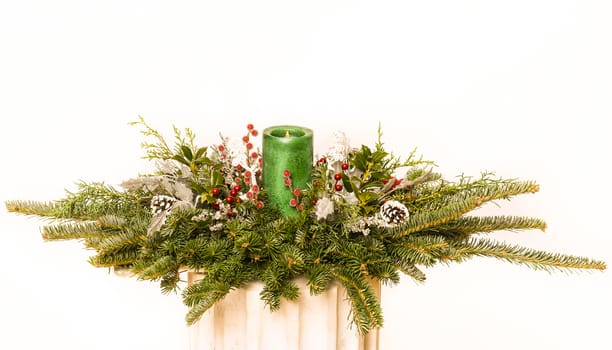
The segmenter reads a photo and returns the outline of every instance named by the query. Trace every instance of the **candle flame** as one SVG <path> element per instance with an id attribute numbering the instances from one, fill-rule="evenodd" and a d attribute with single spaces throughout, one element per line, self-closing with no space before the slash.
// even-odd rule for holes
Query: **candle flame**
<path id="1" fill-rule="evenodd" d="M 288 129 L 287 131 L 286 129 L 285 137 L 288 138 L 291 136 Z"/>

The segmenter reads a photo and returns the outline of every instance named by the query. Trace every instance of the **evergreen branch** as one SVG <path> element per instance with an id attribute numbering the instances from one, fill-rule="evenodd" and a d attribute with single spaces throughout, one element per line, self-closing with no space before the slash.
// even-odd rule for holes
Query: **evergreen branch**
<path id="1" fill-rule="evenodd" d="M 571 271 L 577 269 L 590 269 L 603 270 L 607 268 L 605 262 L 596 260 L 589 258 L 535 250 L 528 248 L 501 243 L 486 239 L 470 239 L 466 241 L 453 242 L 448 259 L 461 262 L 467 258 L 473 256 L 492 257 L 516 264 L 525 265 L 536 270 L 543 270 L 550 272 L 554 270 L 563 271 Z"/>
<path id="2" fill-rule="evenodd" d="M 391 230 L 395 239 L 412 233 L 417 232 L 452 221 L 473 210 L 487 202 L 500 199 L 507 199 L 513 196 L 526 193 L 534 193 L 539 189 L 538 185 L 530 181 L 500 181 L 487 184 L 482 184 L 478 183 L 478 186 L 468 188 L 463 192 L 447 200 L 447 204 L 437 210 L 420 212 L 412 216 L 410 220 L 405 224 Z M 465 196 L 467 192 L 470 196 Z"/>
<path id="3" fill-rule="evenodd" d="M 306 269 L 305 275 L 308 280 L 309 287 L 311 295 L 317 295 L 323 293 L 333 278 L 333 274 L 330 270 L 330 267 L 320 263 L 312 265 L 307 271 Z"/>
<path id="4" fill-rule="evenodd" d="M 389 247 L 389 253 L 396 263 L 403 265 L 417 264 L 427 266 L 431 266 L 438 262 L 440 256 L 448 250 L 449 244 L 443 236 L 418 236 L 409 236 L 405 239 Z"/>
<path id="5" fill-rule="evenodd" d="M 405 261 L 401 261 L 397 260 L 399 261 L 395 261 L 396 266 L 400 271 L 408 276 L 409 276 L 417 282 L 418 282 L 422 283 L 426 281 L 426 275 L 419 269 L 413 264 L 409 263 Z"/>
<path id="6" fill-rule="evenodd" d="M 138 273 L 140 278 L 147 280 L 152 280 L 157 279 L 171 272 L 177 273 L 179 266 L 175 258 L 171 256 L 166 255 L 156 260 L 151 264 L 145 268 L 141 270 L 133 270 Z"/>
<path id="7" fill-rule="evenodd" d="M 111 253 L 103 253 L 93 256 L 89 258 L 89 263 L 96 267 L 108 267 L 130 265 L 134 263 L 138 258 L 138 252 L 134 250 L 122 250 L 118 251 L 114 251 Z"/>
<path id="8" fill-rule="evenodd" d="M 337 266 L 333 272 L 334 276 L 345 288 L 351 302 L 353 324 L 355 324 L 359 333 L 363 335 L 368 333 L 372 328 L 381 327 L 383 322 L 382 313 L 380 303 L 370 283 L 360 274 L 355 274 L 341 266 Z"/>
<path id="9" fill-rule="evenodd" d="M 56 208 L 52 215 L 58 218 L 67 218 L 85 220 L 96 220 L 103 216 L 112 215 L 130 218 L 145 215 L 149 215 L 148 210 L 141 204 L 139 199 L 127 193 L 119 191 L 112 187 L 103 183 L 86 183 L 82 182 L 78 184 L 79 188 L 77 192 L 68 192 L 67 197 L 56 202 Z"/>
<path id="10" fill-rule="evenodd" d="M 498 231 L 514 231 L 535 229 L 539 229 L 543 231 L 546 229 L 546 223 L 542 220 L 537 218 L 518 216 L 498 216 L 486 217 L 464 216 L 457 219 L 441 225 L 436 226 L 418 233 L 418 235 L 426 236 L 429 235 L 441 235 L 450 239 L 459 240 L 465 239 L 474 234 L 487 233 Z"/>
<path id="11" fill-rule="evenodd" d="M 6 201 L 5 205 L 8 211 L 11 212 L 20 214 L 37 216 L 44 217 L 54 217 L 57 209 L 57 205 L 56 202 L 44 202 L 40 201 L 20 200 L 12 200 L 10 201 Z"/>
<path id="12" fill-rule="evenodd" d="M 101 228 L 110 229 L 121 230 L 127 228 L 129 225 L 129 221 L 124 218 L 114 215 L 105 215 L 107 216 L 103 216 L 98 219 L 98 224 Z"/>
<path id="13" fill-rule="evenodd" d="M 180 273 L 177 268 L 177 270 L 173 270 L 168 272 L 166 275 L 162 276 L 160 283 L 160 288 L 163 294 L 169 294 L 169 293 L 177 290 L 178 288 L 178 284 L 180 281 Z"/>
<path id="14" fill-rule="evenodd" d="M 231 288 L 229 283 L 221 281 L 215 281 L 208 278 L 205 278 L 188 287 L 183 294 L 183 302 L 190 308 L 186 316 L 186 321 L 188 325 L 192 325 L 198 321 L 206 311 L 210 309 L 215 304 L 220 301 L 230 292 Z"/>
<path id="15" fill-rule="evenodd" d="M 80 239 L 98 237 L 106 237 L 113 232 L 101 227 L 98 222 L 88 221 L 90 222 L 73 222 L 54 225 L 43 226 L 41 230 L 43 239 L 46 240 L 61 240 Z"/>
<path id="16" fill-rule="evenodd" d="M 543 231 L 546 229 L 546 223 L 542 220 L 538 218 L 519 216 L 491 216 L 487 217 L 471 216 L 464 216 L 457 219 L 435 227 L 430 230 L 433 233 L 439 233 L 458 238 L 464 238 L 472 234 L 479 233 L 486 233 L 504 230 L 510 231 L 534 229 L 539 229 Z"/>
<path id="17" fill-rule="evenodd" d="M 467 199 L 451 203 L 437 210 L 429 212 L 420 212 L 411 216 L 407 223 L 392 229 L 390 231 L 394 238 L 398 238 L 433 227 L 437 226 L 458 218 L 481 205 L 483 202 L 481 198 L 473 197 Z"/>
<path id="18" fill-rule="evenodd" d="M 283 286 L 282 285 L 287 281 L 286 276 L 286 269 L 282 266 L 279 268 L 278 264 L 269 264 L 261 275 L 261 279 L 264 284 L 264 286 L 260 294 L 261 300 L 269 307 L 271 311 L 277 311 L 280 307 L 281 298 Z"/>
<path id="19" fill-rule="evenodd" d="M 368 276 L 372 277 L 386 285 L 392 285 L 400 283 L 400 276 L 394 264 L 385 261 L 375 262 L 376 263 L 371 262 L 366 264 L 366 271 Z"/>
<path id="20" fill-rule="evenodd" d="M 100 253 L 104 254 L 122 250 L 132 250 L 137 253 L 138 250 L 143 243 L 146 238 L 146 234 L 135 230 L 128 230 L 126 231 L 118 232 L 112 235 L 102 239 L 98 244 L 97 248 Z"/>

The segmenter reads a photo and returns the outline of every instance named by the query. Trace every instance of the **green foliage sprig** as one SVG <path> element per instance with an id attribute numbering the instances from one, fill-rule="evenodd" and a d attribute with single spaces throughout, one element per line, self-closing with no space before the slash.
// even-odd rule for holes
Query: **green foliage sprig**
<path id="1" fill-rule="evenodd" d="M 515 231 L 546 228 L 545 222 L 537 218 L 518 216 L 476 216 L 468 214 L 487 203 L 539 191 L 536 182 L 496 178 L 491 172 L 476 178 L 461 176 L 454 182 L 433 171 L 435 164 L 417 156 L 414 149 L 404 161 L 386 151 L 380 139 L 373 147 L 352 148 L 342 134 L 325 156 L 313 163 L 311 185 L 300 194 L 303 206 L 296 217 L 286 217 L 267 205 L 265 189 L 261 184 L 261 153 L 252 150 L 249 137 L 258 136 L 251 124 L 238 150 L 228 137 L 216 146 L 198 147 L 193 131 L 174 128 L 174 144 L 170 146 L 161 133 L 141 119 L 133 124 L 141 126 L 143 135 L 152 141 L 142 142 L 147 158 L 157 162 L 158 171 L 123 182 L 121 190 L 103 183 L 78 183 L 78 190 L 55 202 L 7 201 L 8 211 L 58 220 L 41 228 L 44 240 L 80 240 L 96 253 L 89 259 L 93 266 L 128 269 L 140 279 L 159 281 L 164 294 L 176 290 L 181 286 L 181 271 L 196 271 L 205 277 L 182 290 L 184 303 L 190 308 L 186 318 L 188 324 L 192 324 L 233 289 L 241 288 L 253 280 L 263 281 L 262 300 L 273 310 L 279 309 L 281 297 L 293 301 L 300 296 L 294 278 L 305 276 L 312 294 L 322 293 L 334 281 L 344 286 L 352 306 L 352 319 L 361 334 L 383 324 L 382 309 L 371 283 L 399 283 L 401 272 L 422 283 L 426 277 L 419 267 L 466 260 L 475 257 L 490 257 L 540 270 L 550 271 L 584 269 L 605 270 L 605 262 L 588 258 L 545 252 L 494 241 L 482 234 L 503 230 Z"/>

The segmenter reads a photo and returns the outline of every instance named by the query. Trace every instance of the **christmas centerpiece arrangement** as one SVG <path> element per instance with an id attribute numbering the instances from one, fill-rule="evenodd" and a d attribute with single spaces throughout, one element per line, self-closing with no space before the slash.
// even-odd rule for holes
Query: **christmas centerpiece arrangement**
<path id="1" fill-rule="evenodd" d="M 499 178 L 488 172 L 476 177 L 461 176 L 451 182 L 434 171 L 435 165 L 412 152 L 402 159 L 385 150 L 380 135 L 375 145 L 353 148 L 342 133 L 337 133 L 337 142 L 321 155 L 313 158 L 313 131 L 295 126 L 275 126 L 262 131 L 263 145 L 261 150 L 255 143 L 260 133 L 249 123 L 243 137 L 237 140 L 222 136 L 218 144 L 207 147 L 198 147 L 193 131 L 175 129 L 173 145 L 141 118 L 137 123 L 148 140 L 142 144 L 148 158 L 156 162 L 156 172 L 127 180 L 118 188 L 102 183 L 80 183 L 77 190 L 54 202 L 7 201 L 8 211 L 56 219 L 51 224 L 41 227 L 44 240 L 80 240 L 96 253 L 89 260 L 93 266 L 127 270 L 142 280 L 158 280 L 164 293 L 181 289 L 181 272 L 199 271 L 204 277 L 181 291 L 188 309 L 187 322 L 192 324 L 233 289 L 239 289 L 255 279 L 264 283 L 260 297 L 271 310 L 279 309 L 281 298 L 292 300 L 300 297 L 295 278 L 305 277 L 312 295 L 322 293 L 333 281 L 344 286 L 351 305 L 352 320 L 362 335 L 383 324 L 380 302 L 373 291 L 372 283 L 398 284 L 402 273 L 420 282 L 426 280 L 421 268 L 441 263 L 460 262 L 473 257 L 491 257 L 541 270 L 606 269 L 606 263 L 588 258 L 547 252 L 495 241 L 487 233 L 503 230 L 545 229 L 545 222 L 537 218 L 518 216 L 476 216 L 471 212 L 487 203 L 536 192 L 540 189 L 535 182 Z"/>

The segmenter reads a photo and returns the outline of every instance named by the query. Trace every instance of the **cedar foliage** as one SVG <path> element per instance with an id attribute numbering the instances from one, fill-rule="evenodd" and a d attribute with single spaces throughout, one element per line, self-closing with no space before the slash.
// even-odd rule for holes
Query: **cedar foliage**
<path id="1" fill-rule="evenodd" d="M 426 277 L 419 267 L 451 262 L 461 262 L 474 257 L 490 257 L 539 270 L 552 271 L 572 271 L 578 269 L 605 270 L 605 262 L 588 258 L 534 250 L 495 241 L 481 234 L 502 230 L 544 230 L 547 226 L 541 219 L 521 216 L 476 216 L 467 214 L 489 202 L 537 192 L 539 188 L 535 182 L 501 179 L 487 172 L 478 178 L 460 176 L 457 181 L 449 181 L 432 171 L 433 163 L 417 157 L 414 151 L 403 161 L 386 152 L 380 140 L 373 148 L 363 146 L 348 153 L 344 161 L 350 168 L 342 173 L 343 194 L 334 193 L 332 176 L 339 166 L 321 160 L 313 166 L 313 182 L 302 194 L 303 209 L 296 217 L 285 217 L 266 203 L 265 189 L 254 190 L 259 177 L 247 182 L 246 170 L 232 165 L 219 150 L 196 146 L 194 133 L 187 129 L 184 134 L 175 127 L 175 144 L 172 148 L 159 132 L 152 128 L 141 118 L 136 124 L 143 126 L 142 134 L 154 141 L 143 143 L 147 158 L 171 164 L 170 169 L 140 177 L 121 190 L 103 183 L 78 183 L 78 190 L 55 202 L 7 201 L 5 206 L 11 212 L 55 219 L 54 223 L 41 227 L 44 240 L 81 240 L 85 246 L 95 251 L 89 262 L 96 267 L 127 268 L 140 279 L 159 281 L 164 294 L 180 288 L 180 273 L 187 270 L 202 272 L 204 278 L 182 290 L 184 303 L 188 306 L 187 323 L 192 325 L 207 310 L 234 289 L 241 288 L 251 281 L 260 279 L 265 285 L 260 297 L 272 311 L 279 309 L 281 299 L 296 300 L 300 295 L 293 279 L 305 275 L 312 294 L 322 293 L 333 280 L 344 286 L 352 306 L 352 319 L 362 335 L 383 324 L 382 310 L 371 284 L 372 279 L 387 284 L 399 283 L 401 273 L 423 283 Z M 398 225 L 382 225 L 360 220 L 375 217 L 382 203 L 392 199 L 404 204 L 410 214 L 408 219 Z M 158 194 L 177 198 L 177 204 L 162 218 L 154 216 L 149 206 L 152 198 Z M 229 207 L 221 201 L 235 185 L 255 193 L 255 197 L 241 200 Z M 334 212 L 323 218 L 317 217 L 315 201 L 324 197 L 333 198 Z M 391 174 L 399 168 L 407 169 L 405 177 L 397 179 Z M 213 217 L 228 209 L 232 211 L 231 215 Z M 155 220 L 159 222 L 157 229 L 150 230 Z"/>

